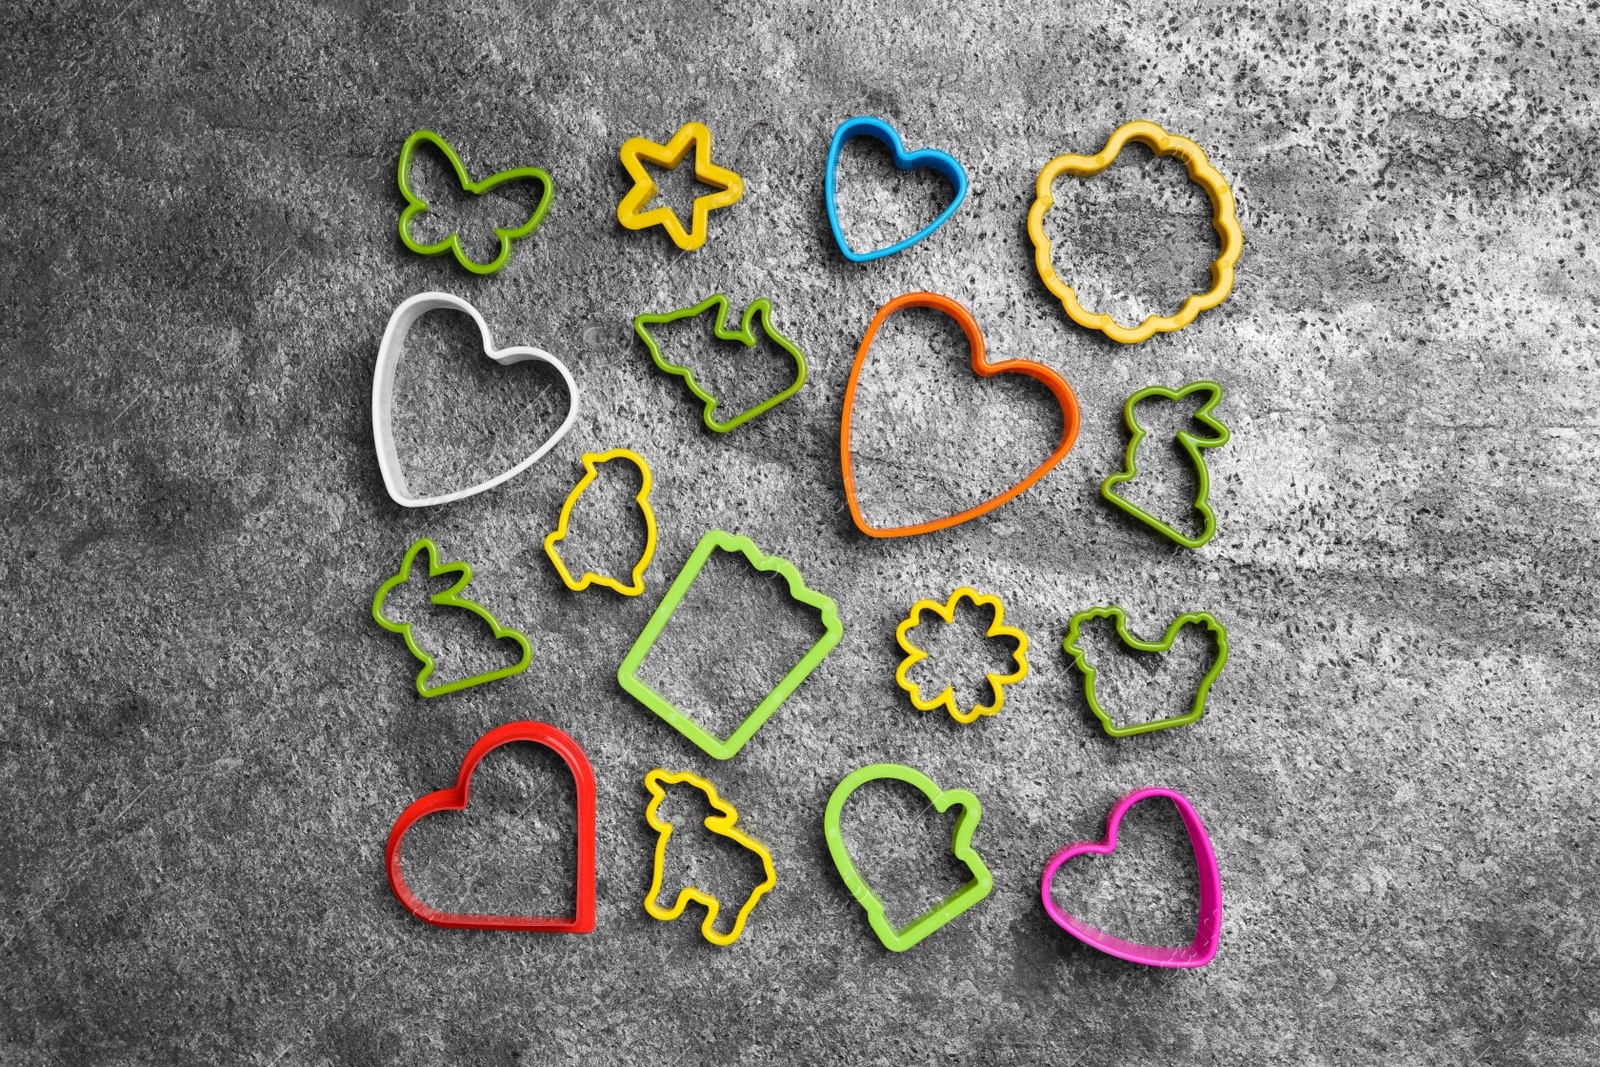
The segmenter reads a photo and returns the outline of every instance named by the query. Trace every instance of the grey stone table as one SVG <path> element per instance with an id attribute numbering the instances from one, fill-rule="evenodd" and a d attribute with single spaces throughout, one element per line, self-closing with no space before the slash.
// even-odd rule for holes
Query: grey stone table
<path id="1" fill-rule="evenodd" d="M 18 2 L 0 12 L 4 143 L 0 624 L 12 644 L 0 663 L 0 1063 L 13 1064 L 1000 1063 L 1585 1064 L 1598 1046 L 1595 771 L 1597 419 L 1596 12 L 1574 4 L 958 4 L 230 2 Z M 1039 359 L 1074 385 L 1083 433 L 1062 465 L 1013 503 L 952 531 L 889 542 L 862 537 L 844 508 L 837 435 L 845 381 L 868 319 L 890 297 L 918 288 L 949 294 L 974 311 L 994 358 Z M 383 841 L 406 803 L 449 782 L 474 738 L 522 717 L 553 722 L 582 741 L 598 775 L 598 929 L 587 937 L 441 931 L 405 914 L 383 880 Z M 1024 223 L 1039 168 L 1059 152 L 1090 153 L 1133 117 L 1195 138 L 1234 185 L 1246 243 L 1233 296 L 1183 331 L 1125 347 L 1073 324 L 1038 280 Z M 371 446 L 369 393 L 378 340 L 393 307 L 427 288 L 474 301 L 503 344 L 539 344 L 569 363 L 583 391 L 577 428 L 545 460 L 501 488 L 444 508 L 407 512 L 385 496 Z M 838 601 L 845 639 L 736 759 L 714 762 L 617 687 L 615 668 L 702 532 L 743 532 Z M 1049 395 L 1019 379 L 977 382 L 950 322 L 926 312 L 887 327 L 862 379 L 855 448 L 869 514 L 898 522 L 963 507 L 1037 463 L 1060 431 Z M 1059 845 L 1098 836 L 1114 799 L 1145 783 L 1179 788 L 1207 819 L 1224 877 L 1222 951 L 1201 971 L 1154 971 L 1100 955 L 1054 928 L 1038 902 L 1038 871 Z M 906 954 L 885 952 L 828 861 L 820 818 L 832 785 L 858 765 L 897 759 L 984 799 L 976 843 L 997 879 L 990 898 Z M 548 754 L 505 749 L 484 763 L 470 811 L 423 822 L 408 840 L 408 877 L 439 906 L 554 911 L 572 906 L 572 796 Z M 1214 246 L 1205 199 L 1175 162 L 1136 149 L 1098 178 L 1058 185 L 1057 265 L 1091 303 L 1132 320 L 1204 286 Z M 563 396 L 546 370 L 493 367 L 459 320 L 436 314 L 419 326 L 400 374 L 395 433 L 416 484 L 447 488 L 502 470 L 549 432 Z M 730 949 L 642 910 L 652 868 L 642 775 L 656 765 L 708 774 L 774 856 L 780 879 Z M 1148 637 L 1186 609 L 1209 609 L 1230 628 L 1233 653 L 1198 724 L 1115 741 L 1098 729 L 1060 640 L 1075 611 L 1116 602 Z M 655 682 L 723 730 L 784 670 L 817 625 L 774 587 L 719 556 L 646 666 Z M 822 164 L 833 127 L 861 113 L 963 160 L 973 189 L 951 223 L 908 252 L 860 266 L 839 255 L 822 212 Z M 629 323 L 722 290 L 737 308 L 762 295 L 811 363 L 798 396 L 726 436 L 708 433 L 681 382 L 655 371 Z M 398 146 L 422 126 L 449 137 L 474 175 L 540 164 L 557 185 L 550 216 L 492 279 L 404 250 L 395 233 Z M 1178 549 L 1098 499 L 1126 444 L 1120 406 L 1136 388 L 1219 380 L 1234 441 L 1210 455 L 1219 535 L 1200 551 Z M 368 617 L 372 592 L 422 534 L 476 569 L 471 593 L 532 641 L 534 666 L 518 676 L 431 701 L 411 689 L 417 663 Z M 999 715 L 968 726 L 914 709 L 894 681 L 894 628 L 915 600 L 968 584 L 1002 595 L 1034 665 Z M 642 598 L 564 589 L 541 547 L 586 452 L 623 445 L 652 460 L 661 537 Z M 1193 864 L 1171 807 L 1135 808 L 1116 856 L 1069 865 L 1059 899 L 1126 936 L 1183 941 L 1194 920 Z M 699 118 L 748 189 L 696 253 L 616 224 L 626 137 L 661 139 Z M 901 922 L 957 886 L 946 818 L 888 787 L 847 808 L 846 838 Z M 911 232 L 938 211 L 948 191 L 856 141 L 842 163 L 841 211 L 863 244 Z M 666 341 L 738 410 L 783 383 L 781 352 L 714 344 L 692 324 Z M 1204 648 L 1145 663 L 1100 637 L 1108 693 L 1131 720 L 1187 699 Z M 1009 651 L 969 613 L 925 630 L 925 684 L 972 696 Z M 469 203 L 430 156 L 417 161 L 435 239 L 457 227 L 472 250 L 521 217 L 527 185 Z M 626 477 L 602 479 L 573 527 L 573 560 L 614 570 L 643 539 Z M 417 583 L 397 603 L 457 677 L 504 655 Z M 738 894 L 750 862 L 694 834 L 695 798 L 674 792 L 664 807 L 684 829 L 668 878 Z M 1181 518 L 1192 477 L 1168 462 L 1140 491 Z M 1158 442 L 1188 423 L 1172 406 L 1150 413 Z M 695 186 L 675 172 L 661 195 L 682 210 Z"/>

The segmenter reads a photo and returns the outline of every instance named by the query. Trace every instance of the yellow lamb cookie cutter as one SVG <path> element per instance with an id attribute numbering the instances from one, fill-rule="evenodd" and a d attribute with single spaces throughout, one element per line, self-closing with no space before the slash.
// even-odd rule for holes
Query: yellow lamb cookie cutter
<path id="1" fill-rule="evenodd" d="M 896 670 L 895 680 L 909 695 L 912 703 L 918 710 L 929 711 L 943 706 L 958 723 L 969 724 L 981 716 L 992 716 L 1000 711 L 1005 701 L 1004 687 L 1022 680 L 1030 672 L 1027 659 L 1028 639 L 1022 630 L 1004 625 L 1004 607 L 998 596 L 979 593 L 971 587 L 964 586 L 957 589 L 945 604 L 926 598 L 915 603 L 909 616 L 896 627 L 896 642 L 907 655 Z M 907 674 L 911 667 L 927 657 L 928 653 L 912 644 L 908 638 L 908 632 L 919 625 L 922 611 L 931 611 L 948 624 L 953 623 L 955 607 L 964 597 L 977 606 L 987 606 L 993 609 L 993 620 L 986 633 L 986 637 L 1009 637 L 1018 642 L 1013 657 L 1019 668 L 1015 671 L 1004 675 L 991 672 L 986 675 L 994 695 L 992 703 L 963 712 L 956 701 L 953 686 L 948 686 L 933 699 L 923 699 L 919 684 L 907 680 Z"/>
<path id="2" fill-rule="evenodd" d="M 638 596 L 644 592 L 643 574 L 654 554 L 657 542 L 657 526 L 655 516 L 648 499 L 653 483 L 651 467 L 643 457 L 629 449 L 619 448 L 602 453 L 585 453 L 582 457 L 585 474 L 566 498 L 559 516 L 557 528 L 545 537 L 544 548 L 565 585 L 572 591 L 582 591 L 595 584 L 611 589 L 625 596 Z M 632 569 L 630 584 L 624 585 L 614 578 L 587 571 L 575 581 L 555 545 L 567 537 L 571 514 L 576 503 L 597 477 L 598 464 L 624 458 L 637 466 L 641 473 L 641 485 L 636 499 L 643 514 L 646 530 L 646 542 L 642 555 Z"/>
<path id="3" fill-rule="evenodd" d="M 1171 134 L 1153 122 L 1138 120 L 1118 126 L 1097 156 L 1061 155 L 1051 160 L 1039 174 L 1036 186 L 1036 198 L 1029 212 L 1028 231 L 1036 251 L 1037 270 L 1045 284 L 1060 300 L 1068 315 L 1081 326 L 1101 331 L 1114 340 L 1127 344 L 1146 340 L 1158 332 L 1173 332 L 1191 323 L 1200 311 L 1217 306 L 1230 294 L 1234 279 L 1234 269 L 1243 245 L 1232 190 L 1223 175 L 1209 163 L 1203 150 L 1193 140 Z M 1211 266 L 1212 288 L 1205 293 L 1189 295 L 1174 316 L 1151 315 L 1134 328 L 1122 327 L 1109 314 L 1088 312 L 1079 302 L 1074 289 L 1059 278 L 1052 264 L 1052 245 L 1043 228 L 1044 216 L 1054 204 L 1053 185 L 1061 174 L 1087 178 L 1102 171 L 1114 161 L 1129 140 L 1143 143 L 1159 156 L 1174 156 L 1185 164 L 1189 178 L 1206 190 L 1213 207 L 1212 223 L 1222 246 Z"/>
<path id="4" fill-rule="evenodd" d="M 776 885 L 777 877 L 771 855 L 762 844 L 734 827 L 739 817 L 734 807 L 721 799 L 711 782 L 691 772 L 670 772 L 657 767 L 645 775 L 644 784 L 653 797 L 646 810 L 647 823 L 660 834 L 655 851 L 652 884 L 644 903 L 646 911 L 657 920 L 670 921 L 679 917 L 691 901 L 704 905 L 707 912 L 700 930 L 707 941 L 720 946 L 728 946 L 739 938 L 749 915 L 761 897 Z M 758 855 L 764 867 L 765 880 L 753 889 L 740 909 L 730 930 L 725 934 L 719 933 L 713 928 L 720 909 L 720 900 L 696 887 L 683 888 L 670 908 L 663 908 L 656 902 L 662 883 L 666 849 L 673 832 L 673 824 L 658 817 L 658 807 L 665 798 L 664 784 L 678 784 L 688 782 L 703 792 L 711 806 L 722 814 L 706 817 L 704 824 L 712 833 L 730 838 Z"/>

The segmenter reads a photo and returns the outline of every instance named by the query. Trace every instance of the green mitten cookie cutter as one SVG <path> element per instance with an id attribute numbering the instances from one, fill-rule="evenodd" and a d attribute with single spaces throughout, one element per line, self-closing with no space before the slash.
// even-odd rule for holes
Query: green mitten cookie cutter
<path id="1" fill-rule="evenodd" d="M 514 629 L 501 627 L 493 615 L 481 605 L 460 595 L 472 578 L 471 566 L 466 562 L 442 563 L 437 545 L 430 538 L 422 538 L 412 544 L 406 552 L 399 572 L 385 581 L 378 589 L 372 604 L 372 617 L 385 630 L 401 634 L 411 654 L 424 664 L 415 681 L 417 692 L 426 699 L 439 696 L 520 673 L 531 664 L 531 648 L 526 636 Z M 522 650 L 520 660 L 512 666 L 454 681 L 438 687 L 429 687 L 426 682 L 435 669 L 435 662 L 431 655 L 416 642 L 411 623 L 394 623 L 383 614 L 383 606 L 387 596 L 393 589 L 409 580 L 412 566 L 418 554 L 426 552 L 430 578 L 445 574 L 459 574 L 460 578 L 448 590 L 430 595 L 431 602 L 438 605 L 466 609 L 488 624 L 497 640 L 510 639 Z"/>
<path id="2" fill-rule="evenodd" d="M 833 599 L 809 588 L 794 565 L 780 557 L 764 555 L 749 538 L 714 529 L 704 534 L 618 669 L 618 683 L 629 693 L 716 760 L 734 757 L 842 638 L 843 628 Z M 665 696 L 637 677 L 637 671 L 715 549 L 743 554 L 754 570 L 776 574 L 786 579 L 791 599 L 819 610 L 826 631 L 725 740 L 704 729 Z"/>
<path id="3" fill-rule="evenodd" d="M 900 764 L 882 763 L 862 767 L 842 780 L 829 798 L 824 817 L 824 829 L 829 851 L 847 888 L 867 912 L 872 929 L 888 950 L 903 953 L 987 897 L 993 888 L 993 877 L 986 864 L 971 846 L 971 838 L 981 818 L 982 806 L 977 797 L 965 789 L 941 790 L 931 778 L 917 770 Z M 957 804 L 963 808 L 952 834 L 952 853 L 967 866 L 973 878 L 934 907 L 898 929 L 888 919 L 882 899 L 875 894 L 852 862 L 839 825 L 844 804 L 862 784 L 881 779 L 893 779 L 913 786 L 926 795 L 935 810 L 942 813 Z"/>
<path id="4" fill-rule="evenodd" d="M 414 132 L 405 142 L 400 155 L 397 178 L 399 190 L 408 204 L 400 216 L 398 225 L 400 238 L 407 248 L 422 255 L 435 255 L 451 250 L 460 266 L 477 275 L 491 275 L 503 268 L 511 256 L 512 242 L 531 234 L 541 224 L 550 206 L 554 191 L 553 181 L 547 172 L 538 167 L 521 167 L 499 172 L 482 181 L 472 182 L 458 155 L 440 135 L 425 129 Z M 542 193 L 534 212 L 524 224 L 514 228 L 496 227 L 495 232 L 500 242 L 500 253 L 487 264 L 477 263 L 467 255 L 457 233 L 453 232 L 445 239 L 433 244 L 423 244 L 415 240 L 410 231 L 411 219 L 429 210 L 429 203 L 411 190 L 408 175 L 414 154 L 422 143 L 432 144 L 447 158 L 462 189 L 474 195 L 483 195 L 499 185 L 516 180 L 538 179 L 542 186 Z"/>
<path id="5" fill-rule="evenodd" d="M 1222 400 L 1222 387 L 1213 380 L 1195 381 L 1177 391 L 1151 385 L 1132 394 L 1124 405 L 1124 420 L 1132 435 L 1125 454 L 1124 470 L 1106 478 L 1101 487 L 1101 494 L 1108 501 L 1179 544 L 1192 549 L 1206 545 L 1216 532 L 1216 517 L 1208 502 L 1209 490 L 1209 473 L 1199 450 L 1223 446 L 1229 442 L 1230 432 L 1226 425 L 1210 414 Z M 1194 507 L 1203 515 L 1204 525 L 1198 537 L 1188 537 L 1180 531 L 1115 494 L 1112 487 L 1133 480 L 1139 473 L 1136 461 L 1137 449 L 1148 431 L 1136 420 L 1135 405 L 1150 397 L 1157 396 L 1176 401 L 1196 392 L 1209 394 L 1209 398 L 1195 413 L 1194 418 L 1215 431 L 1215 436 L 1201 437 L 1184 430 L 1178 433 L 1177 439 L 1193 462 L 1198 474 L 1198 486 Z"/>
<path id="6" fill-rule="evenodd" d="M 1085 696 L 1092 712 L 1101 722 L 1107 735 L 1118 738 L 1189 724 L 1198 720 L 1204 712 L 1209 690 L 1227 662 L 1229 647 L 1226 628 L 1213 616 L 1205 611 L 1182 614 L 1173 621 L 1160 641 L 1154 642 L 1141 641 L 1129 632 L 1125 613 L 1119 606 L 1093 608 L 1072 616 L 1063 646 L 1084 677 Z M 1183 626 L 1191 624 L 1202 625 L 1214 635 L 1217 648 L 1216 660 L 1201 680 L 1191 710 L 1179 716 L 1121 727 L 1116 726 L 1097 698 L 1095 683 L 1098 670 L 1088 662 L 1086 651 L 1078 645 L 1082 623 L 1097 618 L 1113 619 L 1119 640 L 1136 651 L 1161 654 L 1170 650 Z"/>
<path id="7" fill-rule="evenodd" d="M 724 324 L 728 318 L 729 300 L 724 293 L 716 293 L 697 304 L 666 313 L 649 313 L 636 316 L 633 322 L 634 330 L 646 345 L 656 366 L 667 374 L 681 377 L 694 395 L 704 406 L 702 416 L 704 424 L 714 432 L 725 433 L 762 414 L 797 393 L 807 381 L 808 365 L 800 349 L 773 327 L 771 319 L 771 300 L 759 297 L 747 306 L 737 329 L 729 329 Z M 714 308 L 713 329 L 717 340 L 742 342 L 746 347 L 753 347 L 759 342 L 751 326 L 754 317 L 760 314 L 762 331 L 792 357 L 796 366 L 796 378 L 790 386 L 725 422 L 718 421 L 714 415 L 720 401 L 701 386 L 688 368 L 666 360 L 648 327 L 696 317 Z"/>

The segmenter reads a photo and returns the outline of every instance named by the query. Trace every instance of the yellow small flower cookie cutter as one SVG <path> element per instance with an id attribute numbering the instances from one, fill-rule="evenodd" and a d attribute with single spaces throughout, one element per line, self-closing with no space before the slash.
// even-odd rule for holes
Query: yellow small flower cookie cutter
<path id="1" fill-rule="evenodd" d="M 620 224 L 633 231 L 660 224 L 679 248 L 685 251 L 701 248 L 708 236 L 708 215 L 711 210 L 732 205 L 742 197 L 744 190 L 742 178 L 733 170 L 715 165 L 711 161 L 712 139 L 710 128 L 697 120 L 683 124 L 665 146 L 638 136 L 626 140 L 620 151 L 620 160 L 635 184 L 618 204 L 617 217 Z M 719 191 L 697 197 L 693 202 L 689 230 L 685 230 L 673 209 L 665 204 L 646 211 L 642 210 L 657 193 L 657 185 L 644 166 L 645 161 L 674 171 L 690 153 L 692 147 L 694 151 L 694 173 L 697 180 Z"/>
<path id="2" fill-rule="evenodd" d="M 566 587 L 575 592 L 583 591 L 592 584 L 611 589 L 625 596 L 638 596 L 644 592 L 643 575 L 656 550 L 658 532 L 654 512 L 648 500 L 653 484 L 652 471 L 647 461 L 640 455 L 626 448 L 619 448 L 600 453 L 584 453 L 581 459 L 586 472 L 563 503 L 556 529 L 545 538 L 544 548 Z M 578 580 L 573 578 L 556 546 L 567 537 L 572 511 L 578 500 L 596 479 L 599 465 L 619 459 L 633 463 L 641 472 L 641 486 L 635 498 L 642 512 L 646 530 L 646 543 L 640 558 L 632 568 L 630 584 L 624 585 L 617 579 L 587 571 Z"/>
<path id="3" fill-rule="evenodd" d="M 924 712 L 944 707 L 957 722 L 970 724 L 980 717 L 998 714 L 1005 702 L 1005 687 L 1025 679 L 1030 670 L 1026 655 L 1029 642 L 1023 630 L 1004 625 L 1004 607 L 999 597 L 991 594 L 981 594 L 971 587 L 964 586 L 957 589 L 944 604 L 926 598 L 915 603 L 908 617 L 896 627 L 896 642 L 907 655 L 894 673 L 898 685 L 907 692 L 914 707 Z M 1013 655 L 1018 670 L 1003 675 L 992 672 L 986 674 L 994 695 L 991 703 L 962 712 L 951 685 L 931 699 L 923 699 L 919 685 L 906 677 L 910 669 L 929 654 L 911 643 L 908 637 L 909 631 L 920 625 L 922 611 L 931 611 L 948 625 L 953 623 L 955 607 L 964 597 L 979 607 L 987 606 L 993 610 L 993 620 L 986 632 L 988 638 L 1009 637 L 1018 643 Z"/>
<path id="4" fill-rule="evenodd" d="M 1200 311 L 1217 306 L 1230 294 L 1234 280 L 1234 268 L 1243 246 L 1233 193 L 1225 177 L 1211 164 L 1198 144 L 1187 138 L 1171 134 L 1153 122 L 1138 120 L 1123 124 L 1114 131 L 1102 151 L 1093 156 L 1065 154 L 1052 159 L 1039 173 L 1036 185 L 1036 197 L 1028 216 L 1028 231 L 1035 248 L 1037 271 L 1048 288 L 1058 297 L 1069 316 L 1081 326 L 1102 331 L 1113 340 L 1129 344 L 1147 340 L 1156 333 L 1179 330 L 1193 321 Z M 1185 164 L 1189 178 L 1206 191 L 1213 207 L 1212 225 L 1220 240 L 1220 252 L 1211 265 L 1212 287 L 1207 293 L 1188 295 L 1177 314 L 1170 316 L 1152 315 L 1133 328 L 1120 326 L 1109 314 L 1088 312 L 1079 302 L 1075 290 L 1058 276 L 1052 263 L 1052 245 L 1043 228 L 1044 216 L 1054 204 L 1053 185 L 1061 174 L 1084 178 L 1100 173 L 1116 159 L 1129 140 L 1147 145 L 1158 156 L 1173 156 Z"/>
<path id="5" fill-rule="evenodd" d="M 708 780 L 690 772 L 670 772 L 658 767 L 645 774 L 644 783 L 652 798 L 646 810 L 647 823 L 660 834 L 655 850 L 652 883 L 644 903 L 646 911 L 657 920 L 670 921 L 679 917 L 692 900 L 707 909 L 700 931 L 708 942 L 726 947 L 738 939 L 751 912 L 761 897 L 776 885 L 777 877 L 771 855 L 764 845 L 734 827 L 739 815 L 733 806 L 720 798 L 714 785 Z M 694 887 L 683 887 L 671 907 L 663 908 L 656 902 L 662 886 L 666 850 L 674 829 L 673 824 L 658 817 L 658 807 L 665 799 L 664 785 L 687 783 L 702 791 L 710 804 L 719 814 L 704 819 L 705 828 L 714 834 L 726 837 L 751 850 L 761 859 L 766 878 L 752 889 L 727 933 L 719 933 L 713 928 L 720 910 L 720 899 Z"/>

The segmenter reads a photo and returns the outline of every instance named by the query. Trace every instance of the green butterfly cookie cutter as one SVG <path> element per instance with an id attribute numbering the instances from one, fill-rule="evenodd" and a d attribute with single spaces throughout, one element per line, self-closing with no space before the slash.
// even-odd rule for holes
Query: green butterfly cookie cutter
<path id="1" fill-rule="evenodd" d="M 398 226 L 401 240 L 411 251 L 424 255 L 435 255 L 451 250 L 460 266 L 478 275 L 491 275 L 503 268 L 510 258 L 513 242 L 530 234 L 541 224 L 550 206 L 554 192 L 553 182 L 548 172 L 536 167 L 521 167 L 499 172 L 481 181 L 471 181 L 458 155 L 440 135 L 425 129 L 414 132 L 404 143 L 398 165 L 398 188 L 408 205 L 400 215 Z M 522 225 L 513 228 L 496 227 L 495 232 L 500 244 L 499 254 L 487 264 L 480 264 L 467 255 L 457 232 L 434 244 L 422 244 L 412 236 L 410 226 L 412 218 L 429 210 L 429 202 L 413 193 L 408 176 L 414 154 L 422 143 L 432 144 L 447 158 L 462 189 L 474 195 L 482 195 L 505 183 L 519 180 L 538 179 L 542 186 L 542 193 L 533 213 Z"/>
<path id="2" fill-rule="evenodd" d="M 808 587 L 794 565 L 779 557 L 764 555 L 749 538 L 714 529 L 704 534 L 618 669 L 618 680 L 622 688 L 661 717 L 710 756 L 723 761 L 735 755 L 840 641 L 843 631 L 833 599 Z M 776 574 L 786 579 L 791 599 L 819 610 L 825 630 L 823 634 L 725 740 L 704 729 L 665 696 L 636 676 L 638 670 L 714 551 L 741 553 L 756 571 Z"/>
<path id="3" fill-rule="evenodd" d="M 747 306 L 737 329 L 729 329 L 723 324 L 728 320 L 729 300 L 725 294 L 716 293 L 695 305 L 670 312 L 640 314 L 633 321 L 634 330 L 647 347 L 656 366 L 665 373 L 680 377 L 703 406 L 703 423 L 714 432 L 726 433 L 762 414 L 797 393 L 804 386 L 808 373 L 807 361 L 797 346 L 773 327 L 771 319 L 771 300 L 759 297 Z M 742 342 L 746 347 L 754 347 L 759 341 L 751 326 L 753 319 L 759 314 L 763 333 L 793 358 L 797 375 L 791 385 L 725 422 L 717 420 L 714 414 L 721 401 L 702 387 L 688 368 L 666 360 L 649 327 L 695 317 L 713 309 L 713 332 L 718 340 Z"/>
<path id="4" fill-rule="evenodd" d="M 971 839 L 983 812 L 978 797 L 963 789 L 941 790 L 931 778 L 917 770 L 900 764 L 882 763 L 862 767 L 842 780 L 829 798 L 824 817 L 824 829 L 829 851 L 847 888 L 867 912 L 870 925 L 885 947 L 894 952 L 906 951 L 987 897 L 993 888 L 993 877 L 986 864 L 971 845 Z M 912 785 L 924 794 L 935 810 L 942 813 L 957 804 L 963 808 L 952 833 L 952 854 L 966 864 L 973 878 L 930 910 L 898 929 L 888 919 L 883 901 L 871 889 L 851 859 L 839 825 L 844 804 L 858 788 L 869 781 L 891 779 Z"/>
<path id="5" fill-rule="evenodd" d="M 1172 622 L 1162 639 L 1156 642 L 1141 641 L 1129 632 L 1125 613 L 1119 606 L 1093 608 L 1072 616 L 1063 646 L 1083 675 L 1087 702 L 1109 736 L 1119 738 L 1189 724 L 1198 720 L 1204 712 L 1209 690 L 1227 662 L 1229 647 L 1226 628 L 1213 616 L 1205 611 L 1182 614 Z M 1082 623 L 1099 618 L 1113 619 L 1119 641 L 1138 652 L 1163 653 L 1171 649 L 1183 627 L 1192 624 L 1204 626 L 1214 636 L 1217 652 L 1215 661 L 1200 681 L 1192 708 L 1182 715 L 1120 727 L 1116 726 L 1097 698 L 1096 683 L 1097 669 L 1088 662 L 1087 652 L 1078 645 Z"/>
<path id="6" fill-rule="evenodd" d="M 1135 392 L 1124 405 L 1124 420 L 1132 436 L 1126 449 L 1124 469 L 1106 478 L 1101 487 L 1101 494 L 1106 500 L 1179 544 L 1192 549 L 1206 545 L 1216 532 L 1216 517 L 1208 502 L 1209 490 L 1209 473 L 1199 450 L 1223 446 L 1229 442 L 1230 432 L 1226 425 L 1210 415 L 1222 400 L 1222 387 L 1212 380 L 1195 381 L 1177 391 L 1158 386 L 1150 386 Z M 1185 430 L 1178 433 L 1177 439 L 1195 466 L 1198 476 L 1198 486 L 1194 507 L 1202 514 L 1204 525 L 1198 536 L 1190 537 L 1114 493 L 1112 487 L 1132 480 L 1139 474 L 1135 455 L 1147 432 L 1134 415 L 1136 404 L 1156 395 L 1176 402 L 1193 393 L 1208 393 L 1208 397 L 1193 417 L 1215 431 L 1213 436 L 1198 436 Z"/>
<path id="7" fill-rule="evenodd" d="M 481 605 L 460 595 L 472 579 L 471 566 L 465 562 L 442 563 L 437 545 L 430 539 L 422 538 L 412 544 L 406 552 L 399 572 L 385 581 L 378 589 L 372 604 L 372 617 L 385 630 L 401 634 L 411 654 L 424 664 L 415 681 L 417 692 L 426 699 L 439 696 L 520 673 L 531 665 L 531 648 L 526 636 L 514 629 L 501 627 L 493 615 Z M 430 595 L 431 602 L 437 605 L 466 609 L 487 623 L 497 640 L 510 639 L 522 651 L 519 661 L 511 666 L 461 679 L 436 687 L 428 687 L 427 682 L 436 667 L 431 655 L 416 642 L 411 623 L 394 623 L 382 613 L 385 600 L 392 590 L 408 581 L 414 561 L 420 553 L 426 553 L 430 578 L 445 574 L 460 574 L 459 579 L 448 590 Z"/>

